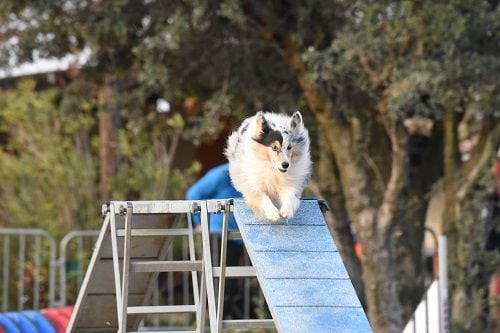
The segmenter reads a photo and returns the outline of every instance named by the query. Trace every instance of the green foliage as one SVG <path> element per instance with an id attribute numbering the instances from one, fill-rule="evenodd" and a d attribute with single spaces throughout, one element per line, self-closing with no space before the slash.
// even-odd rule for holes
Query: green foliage
<path id="1" fill-rule="evenodd" d="M 0 151 L 0 216 L 4 224 L 12 226 L 36 227 L 48 229 L 55 235 L 62 235 L 70 230 L 96 228 L 99 223 L 98 166 L 97 151 L 100 141 L 96 135 L 95 102 L 90 93 L 70 98 L 73 89 L 90 88 L 79 81 L 68 87 L 62 100 L 60 91 L 56 89 L 36 91 L 34 81 L 20 81 L 17 90 L 0 93 L 0 132 L 6 143 Z M 152 111 L 145 116 L 132 117 L 126 121 L 125 126 L 119 133 L 119 155 L 122 162 L 113 180 L 113 199 L 181 199 L 201 167 L 196 161 L 182 169 L 174 169 L 172 165 L 185 124 L 178 114 L 166 116 Z"/>
<path id="2" fill-rule="evenodd" d="M 172 167 L 177 155 L 183 153 L 178 151 L 178 147 L 185 124 L 179 114 L 175 114 L 167 116 L 152 111 L 144 115 L 127 119 L 124 127 L 119 130 L 119 154 L 122 161 L 113 180 L 113 200 L 134 200 L 175 199 L 183 199 L 186 188 L 192 183 L 202 166 L 196 161 L 180 169 Z"/>
<path id="3" fill-rule="evenodd" d="M 57 104 L 61 94 L 56 88 L 37 93 L 34 81 L 21 81 L 17 90 L 0 94 L 0 129 L 8 143 L 0 149 L 0 211 L 3 222 L 11 226 L 37 227 L 48 228 L 53 234 L 58 235 L 74 228 L 96 226 L 96 162 L 95 155 L 88 142 L 82 142 L 82 133 L 88 133 L 94 124 L 94 120 L 88 112 L 76 112 L 65 114 L 58 111 Z"/>
<path id="4" fill-rule="evenodd" d="M 322 61 L 321 53 L 333 54 L 337 56 L 328 58 L 335 63 L 328 66 L 333 73 L 326 71 L 324 80 L 328 83 L 331 77 L 346 78 L 346 82 L 333 82 L 338 85 L 347 84 L 353 80 L 356 87 L 371 95 L 376 94 L 377 89 L 390 87 L 388 96 L 390 109 L 394 115 L 404 116 L 410 113 L 434 117 L 440 119 L 442 108 L 451 108 L 461 111 L 472 108 L 483 114 L 491 114 L 499 109 L 498 91 L 500 63 L 497 56 L 500 47 L 498 29 L 500 14 L 485 1 L 457 1 L 445 3 L 431 2 L 420 3 L 408 1 L 396 2 L 387 1 L 374 3 L 354 2 L 349 10 L 351 23 L 346 25 L 330 48 L 316 52 L 313 61 Z M 357 61 L 361 54 L 366 55 L 368 64 L 373 70 L 373 76 L 368 75 L 365 69 Z"/>

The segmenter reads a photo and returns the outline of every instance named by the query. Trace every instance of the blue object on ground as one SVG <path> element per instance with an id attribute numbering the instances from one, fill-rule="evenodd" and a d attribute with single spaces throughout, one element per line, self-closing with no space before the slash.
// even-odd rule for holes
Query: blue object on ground
<path id="1" fill-rule="evenodd" d="M 262 290 L 279 332 L 294 333 L 312 332 L 317 333 L 367 333 L 372 331 L 325 221 L 317 200 L 301 200 L 301 205 L 293 218 L 287 221 L 283 219 L 275 222 L 256 217 L 248 206 L 241 200 L 234 200 L 234 212 L 239 229 L 256 272 Z"/>
<path id="2" fill-rule="evenodd" d="M 4 314 L 8 317 L 13 321 L 14 321 L 19 328 L 20 332 L 23 333 L 39 333 L 36 327 L 32 321 L 25 316 L 18 312 L 11 312 Z"/>
<path id="3" fill-rule="evenodd" d="M 56 333 L 56 330 L 49 320 L 42 314 L 40 312 L 34 311 L 25 311 L 21 313 L 29 318 L 35 325 L 37 328 L 39 333 Z"/>
<path id="4" fill-rule="evenodd" d="M 4 314 L 0 314 L 0 326 L 4 329 L 5 333 L 21 333 L 20 329 L 18 327 L 13 320 L 12 320 L 7 316 Z"/>

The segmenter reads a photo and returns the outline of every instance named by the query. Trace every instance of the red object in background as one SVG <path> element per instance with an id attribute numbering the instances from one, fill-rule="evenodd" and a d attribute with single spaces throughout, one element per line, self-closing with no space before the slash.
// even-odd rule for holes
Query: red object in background
<path id="1" fill-rule="evenodd" d="M 496 175 L 500 175 L 500 161 L 496 161 L 494 167 L 494 171 Z"/>
<path id="2" fill-rule="evenodd" d="M 67 306 L 65 307 L 45 309 L 39 311 L 53 324 L 57 331 L 57 333 L 65 333 L 70 320 L 71 314 L 73 310 L 73 306 Z"/>
<path id="3" fill-rule="evenodd" d="M 64 307 L 58 308 L 59 313 L 64 316 L 67 317 L 68 321 L 70 320 L 72 312 L 74 307 L 72 306 L 68 306 Z"/>
<path id="4" fill-rule="evenodd" d="M 0 333 L 5 333 L 5 331 L 0 325 Z"/>
<path id="5" fill-rule="evenodd" d="M 357 258 L 361 261 L 363 258 L 363 249 L 362 245 L 359 241 L 355 241 L 354 247 L 354 251 Z"/>
<path id="6" fill-rule="evenodd" d="M 494 285 L 493 289 L 494 293 L 495 296 L 498 297 L 500 296 L 500 273 L 495 273 L 492 277 L 492 278 Z"/>

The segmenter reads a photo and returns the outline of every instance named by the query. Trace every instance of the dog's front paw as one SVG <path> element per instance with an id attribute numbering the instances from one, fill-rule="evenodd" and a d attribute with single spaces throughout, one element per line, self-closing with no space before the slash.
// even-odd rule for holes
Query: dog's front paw
<path id="1" fill-rule="evenodd" d="M 273 206 L 274 207 L 265 207 L 267 208 L 263 210 L 265 218 L 270 219 L 268 220 L 276 221 L 280 219 L 281 218 L 280 213 L 277 208 Z"/>
<path id="2" fill-rule="evenodd" d="M 298 198 L 294 197 L 293 198 L 283 204 L 280 210 L 280 216 L 286 219 L 292 219 L 294 215 L 300 205 L 300 201 Z"/>

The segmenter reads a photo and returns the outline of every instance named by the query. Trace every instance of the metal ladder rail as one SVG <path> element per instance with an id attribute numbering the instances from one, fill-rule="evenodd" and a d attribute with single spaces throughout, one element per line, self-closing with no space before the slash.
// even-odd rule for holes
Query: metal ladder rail
<path id="1" fill-rule="evenodd" d="M 163 232 L 148 230 L 132 230 L 131 226 L 133 209 L 132 203 L 128 202 L 127 204 L 124 230 L 117 230 L 113 213 L 112 215 L 111 231 L 116 294 L 119 325 L 118 333 L 123 333 L 127 332 L 127 314 L 169 313 L 184 312 L 196 312 L 197 324 L 196 332 L 204 332 L 204 308 L 203 304 L 204 294 L 204 284 L 202 283 L 201 289 L 198 294 L 197 272 L 201 270 L 203 278 L 203 266 L 201 261 L 196 261 L 195 257 L 193 233 L 192 226 L 188 224 L 187 232 L 183 229 L 179 229 L 163 230 Z M 150 272 L 155 273 L 155 278 L 160 271 L 191 271 L 193 280 L 194 300 L 195 305 L 155 306 L 142 306 L 128 307 L 128 289 L 129 275 L 131 271 L 134 272 Z M 165 262 L 160 260 L 166 252 L 168 246 L 166 246 L 160 251 L 159 260 L 155 262 L 131 262 L 130 255 L 130 242 L 132 236 L 150 236 L 153 235 L 162 235 L 167 236 L 188 235 L 189 239 L 190 255 L 190 261 L 186 262 Z M 123 272 L 120 280 L 119 257 L 117 242 L 117 236 L 124 236 Z M 145 296 L 144 303 L 150 294 L 152 290 L 151 286 L 155 279 L 152 277 L 149 289 Z M 198 302 L 198 297 L 202 298 L 202 302 Z M 110 206 L 112 212 L 114 212 L 114 207 Z"/>
<path id="2" fill-rule="evenodd" d="M 226 329 L 245 329 L 268 328 L 276 328 L 275 324 L 273 319 L 249 319 L 227 320 L 223 320 L 223 314 L 225 291 L 225 284 L 226 278 L 256 278 L 256 272 L 254 266 L 227 266 L 227 244 L 228 240 L 241 240 L 241 234 L 237 231 L 229 231 L 228 227 L 230 214 L 233 204 L 232 200 L 225 200 L 223 209 L 221 202 L 216 202 L 215 207 L 215 212 L 219 213 L 223 212 L 223 222 L 221 230 L 221 246 L 219 267 L 213 267 L 213 278 L 219 278 L 219 284 L 217 302 L 217 311 L 215 332 L 219 333 Z"/>
<path id="3" fill-rule="evenodd" d="M 202 263 L 201 278 L 201 286 L 199 286 L 198 279 L 198 272 L 194 271 L 191 272 L 192 278 L 193 290 L 193 294 L 195 306 L 200 310 L 196 312 L 196 322 L 197 332 L 204 333 L 205 323 L 206 301 L 206 296 L 204 274 L 204 266 Z M 191 213 L 187 213 L 187 221 L 189 233 L 188 238 L 189 254 L 190 260 L 196 260 L 196 253 L 194 241 L 194 233 L 191 216 Z"/>
<path id="4" fill-rule="evenodd" d="M 122 316 L 122 292 L 120 271 L 119 262 L 119 257 L 117 241 L 117 232 L 116 223 L 114 203 L 109 205 L 109 211 L 105 214 L 109 215 L 110 221 L 110 234 L 112 246 L 112 254 L 113 268 L 115 284 L 115 292 L 117 311 L 117 316 L 118 320 L 119 332 L 121 330 Z"/>
<path id="5" fill-rule="evenodd" d="M 125 222 L 125 229 L 123 259 L 122 287 L 122 291 L 121 293 L 122 297 L 121 310 L 120 308 L 121 314 L 118 333 L 125 333 L 127 329 L 128 297 L 129 272 L 130 258 L 130 246 L 131 232 L 132 206 L 129 202 L 127 204 Z"/>
<path id="6" fill-rule="evenodd" d="M 215 294 L 213 280 L 213 271 L 210 246 L 209 222 L 207 205 L 206 201 L 201 203 L 201 215 L 202 237 L 203 268 L 203 271 L 205 279 L 206 295 L 208 303 L 209 318 L 210 332 L 216 332 L 216 323 L 217 317 L 216 317 Z"/>
<path id="7" fill-rule="evenodd" d="M 194 232 L 192 228 L 191 218 L 191 214 L 198 212 L 198 206 L 194 203 L 190 210 L 192 211 L 186 213 L 187 217 L 187 228 L 175 228 L 162 230 L 152 230 L 144 229 L 139 231 L 132 229 L 132 236 L 162 235 L 165 236 L 183 236 L 187 235 L 188 239 L 189 257 L 189 261 L 196 261 L 195 247 L 194 242 Z M 198 280 L 198 271 L 191 271 L 192 282 L 193 286 L 193 300 L 196 309 L 200 310 L 195 312 L 197 332 L 204 333 L 204 325 L 199 324 L 204 322 L 204 318 L 202 315 L 204 310 L 199 307 L 201 302 L 203 305 L 203 293 L 200 294 L 200 290 Z M 142 306 L 146 305 L 147 301 L 151 298 L 160 272 L 154 272 L 150 279 L 150 282 L 147 288 Z M 170 242 L 165 242 L 157 258 L 158 261 L 162 261 L 166 256 L 171 244 Z M 138 318 L 136 324 L 137 327 L 143 318 Z M 177 227 L 178 221 L 173 223 L 173 227 Z M 204 280 L 200 279 L 203 287 Z M 117 233 L 120 234 L 120 229 Z"/>
<path id="8" fill-rule="evenodd" d="M 201 270 L 201 262 L 169 262 L 161 261 L 160 259 L 164 257 L 169 245 L 166 245 L 160 252 L 159 259 L 158 261 L 152 262 L 132 262 L 130 267 L 131 268 L 123 272 L 152 272 L 156 278 L 160 271 L 168 272 L 169 271 L 190 271 L 195 273 Z M 200 310 L 195 301 L 195 305 L 163 306 L 146 306 L 126 307 L 126 311 L 122 315 L 122 320 L 124 326 L 126 322 L 124 319 L 127 313 L 139 314 L 156 313 L 196 312 L 197 314 Z M 182 233 L 183 229 L 174 229 L 170 230 L 165 230 L 161 233 L 153 232 L 153 234 L 159 234 L 172 236 L 179 235 L 184 235 L 187 233 Z M 132 231 L 127 228 L 125 230 L 125 239 L 129 233 L 129 240 L 124 240 L 124 247 L 126 250 L 127 245 L 130 241 L 130 237 L 135 235 Z M 135 236 L 142 236 L 151 235 L 151 232 L 145 233 L 148 230 L 136 230 Z M 124 268 L 127 260 L 130 262 L 130 256 L 124 256 Z M 188 236 L 193 231 L 188 229 Z M 155 278 L 151 278 L 151 282 L 155 282 Z M 144 298 L 145 302 L 148 298 L 147 296 Z M 204 328 L 197 328 L 198 331 Z M 126 274 L 124 274 L 124 282 L 125 280 Z M 127 295 L 127 293 L 122 294 Z M 196 301 L 195 294 L 194 297 Z"/>

